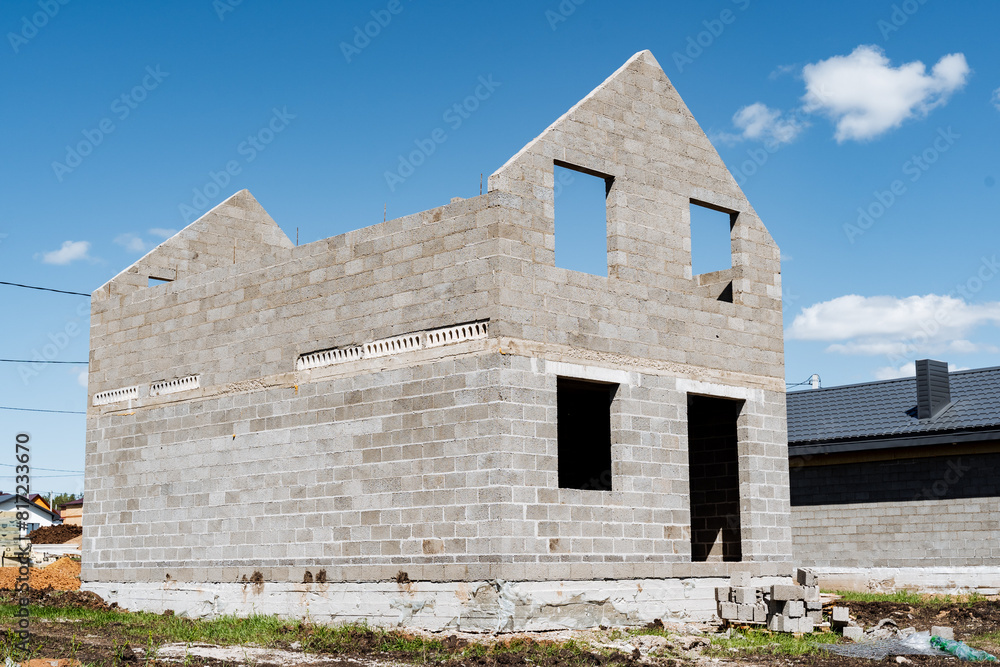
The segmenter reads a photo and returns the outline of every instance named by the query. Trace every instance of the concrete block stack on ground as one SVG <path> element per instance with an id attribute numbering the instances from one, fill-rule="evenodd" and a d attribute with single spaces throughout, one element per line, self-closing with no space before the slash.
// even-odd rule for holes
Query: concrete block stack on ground
<path id="1" fill-rule="evenodd" d="M 773 632 L 809 633 L 824 622 L 818 579 L 811 570 L 797 569 L 795 583 L 781 583 L 758 586 L 751 586 L 751 575 L 747 572 L 737 572 L 731 578 L 729 587 L 716 588 L 717 611 L 720 618 L 732 625 L 754 625 L 765 626 Z"/>
<path id="2" fill-rule="evenodd" d="M 764 583 L 792 575 L 779 249 L 651 53 L 640 52 L 492 175 L 485 194 L 296 248 L 248 191 L 234 195 L 94 292 L 92 300 L 83 586 L 124 607 L 201 615 L 267 612 L 329 620 L 458 629 L 543 629 L 715 618 L 714 589 L 742 570 Z M 555 265 L 555 167 L 604 180 L 608 274 L 594 276 Z M 695 276 L 691 263 L 691 206 L 719 211 L 730 236 L 731 268 Z M 581 438 L 597 444 L 594 455 L 573 448 Z M 577 428 L 582 415 L 595 420 L 595 429 Z"/>

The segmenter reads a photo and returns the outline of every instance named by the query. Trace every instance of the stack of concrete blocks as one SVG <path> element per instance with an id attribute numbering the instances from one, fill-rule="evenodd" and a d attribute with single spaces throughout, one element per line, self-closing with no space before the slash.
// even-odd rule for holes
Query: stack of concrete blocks
<path id="1" fill-rule="evenodd" d="M 763 587 L 752 587 L 749 572 L 737 572 L 731 577 L 730 586 L 715 589 L 719 617 L 732 624 L 765 625 L 774 632 L 808 633 L 823 622 L 818 580 L 812 570 L 798 569 L 796 576 L 797 584 L 775 584 Z"/>

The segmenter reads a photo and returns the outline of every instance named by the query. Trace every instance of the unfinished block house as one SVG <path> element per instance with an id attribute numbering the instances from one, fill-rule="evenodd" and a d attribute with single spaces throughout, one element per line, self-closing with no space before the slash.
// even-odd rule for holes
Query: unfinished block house
<path id="1" fill-rule="evenodd" d="M 491 176 L 487 194 L 296 248 L 247 191 L 237 193 L 101 287 L 93 294 L 83 586 L 125 606 L 192 614 L 263 612 L 465 629 L 554 628 L 714 615 L 713 589 L 737 570 L 772 579 L 792 573 L 778 248 L 651 53 L 640 52 Z M 556 266 L 554 171 L 558 166 L 602 179 L 606 196 L 606 276 Z M 692 206 L 722 211 L 730 239 L 731 268 L 692 275 L 690 220 Z"/>

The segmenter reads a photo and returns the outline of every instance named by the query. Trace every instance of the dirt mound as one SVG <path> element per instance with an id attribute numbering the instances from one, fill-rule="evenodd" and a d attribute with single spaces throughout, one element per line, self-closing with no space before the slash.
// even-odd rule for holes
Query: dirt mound
<path id="1" fill-rule="evenodd" d="M 912 606 L 905 603 L 883 602 L 845 602 L 854 618 L 865 627 L 876 625 L 881 619 L 892 618 L 900 628 L 913 626 L 919 631 L 930 630 L 931 626 L 952 626 L 956 628 L 956 636 L 960 639 L 969 635 L 1000 632 L 1000 601 L 980 601 L 971 603 L 931 604 Z"/>
<path id="2" fill-rule="evenodd" d="M 64 524 L 63 525 L 42 527 L 37 529 L 29 534 L 28 537 L 33 544 L 62 544 L 78 536 L 82 536 L 82 526 Z"/>
<path id="3" fill-rule="evenodd" d="M 31 589 L 28 593 L 29 604 L 36 607 L 74 608 L 81 609 L 105 610 L 115 609 L 117 605 L 108 605 L 100 596 L 93 592 L 76 590 L 72 591 L 42 590 Z M 0 604 L 19 604 L 19 598 L 23 597 L 23 593 L 14 591 L 0 591 Z"/>
<path id="4" fill-rule="evenodd" d="M 62 558 L 44 568 L 31 568 L 29 575 L 29 588 L 41 590 L 46 589 L 66 591 L 80 590 L 80 563 L 69 558 Z M 13 590 L 17 584 L 18 572 L 18 567 L 5 567 L 0 569 L 0 590 Z"/>

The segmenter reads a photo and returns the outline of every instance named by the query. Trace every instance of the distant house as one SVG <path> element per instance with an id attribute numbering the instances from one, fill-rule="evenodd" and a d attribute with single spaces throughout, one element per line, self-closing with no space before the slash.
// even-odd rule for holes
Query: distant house
<path id="1" fill-rule="evenodd" d="M 811 566 L 823 573 L 826 586 L 875 589 L 903 588 L 1000 589 L 1000 367 L 949 373 L 945 362 L 924 360 L 916 362 L 916 377 L 788 393 L 787 405 L 794 559 L 798 564 Z"/>
<path id="2" fill-rule="evenodd" d="M 55 525 L 61 525 L 63 521 L 59 513 L 55 512 L 40 504 L 32 501 L 30 497 L 20 496 L 12 494 L 0 494 L 0 512 L 16 511 L 27 511 L 29 515 L 26 525 L 28 533 L 40 527 Z"/>
<path id="3" fill-rule="evenodd" d="M 83 498 L 63 503 L 58 511 L 63 519 L 63 523 L 69 525 L 82 525 L 83 502 Z"/>

